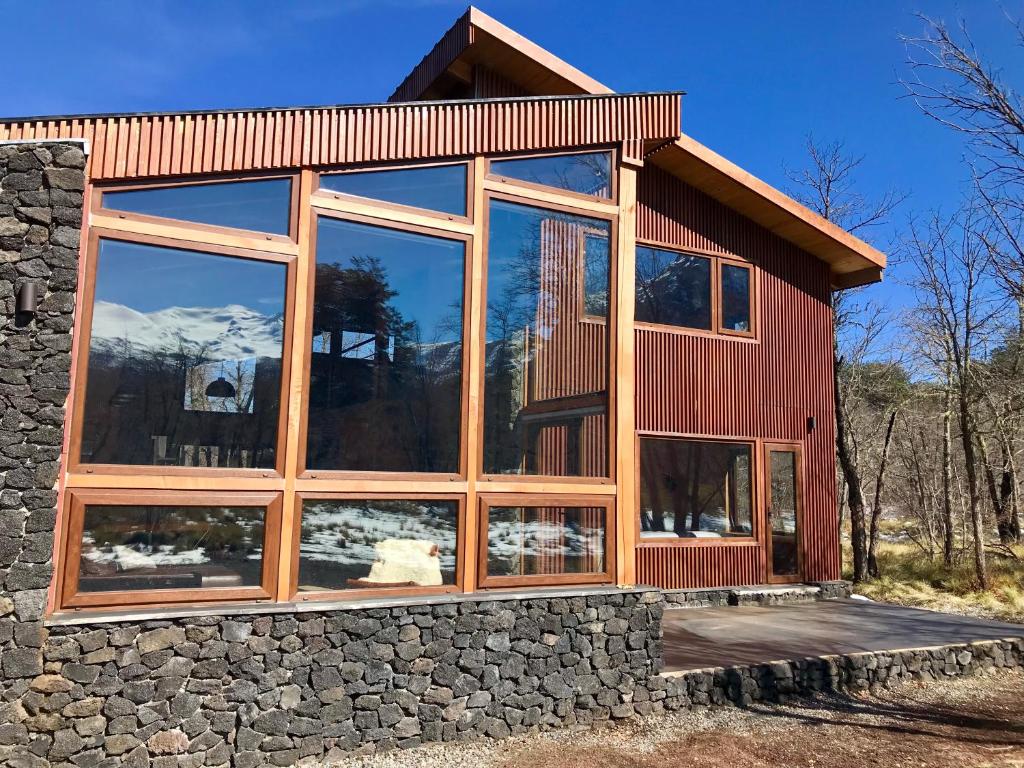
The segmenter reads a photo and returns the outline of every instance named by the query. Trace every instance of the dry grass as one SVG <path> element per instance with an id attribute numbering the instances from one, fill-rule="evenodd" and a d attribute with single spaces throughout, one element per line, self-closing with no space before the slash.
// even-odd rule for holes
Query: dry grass
<path id="1" fill-rule="evenodd" d="M 882 574 L 880 578 L 857 586 L 855 592 L 876 601 L 1019 623 L 1024 623 L 1024 547 L 1017 547 L 1018 560 L 1003 556 L 990 556 L 988 560 L 990 590 L 979 591 L 972 561 L 968 558 L 946 570 L 940 559 L 930 560 L 911 544 L 880 544 L 878 552 L 879 567 Z"/>

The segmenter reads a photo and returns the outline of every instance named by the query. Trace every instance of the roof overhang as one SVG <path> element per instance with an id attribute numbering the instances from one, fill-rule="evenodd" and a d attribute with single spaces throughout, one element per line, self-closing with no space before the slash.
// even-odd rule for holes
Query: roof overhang
<path id="1" fill-rule="evenodd" d="M 846 288 L 880 281 L 887 261 L 884 254 L 683 133 L 649 157 L 652 163 L 830 265 L 833 287 Z M 480 63 L 529 94 L 611 94 L 609 88 L 472 6 L 464 13 L 391 95 L 392 101 L 429 100 L 445 97 L 454 87 L 472 81 L 474 68 Z"/>

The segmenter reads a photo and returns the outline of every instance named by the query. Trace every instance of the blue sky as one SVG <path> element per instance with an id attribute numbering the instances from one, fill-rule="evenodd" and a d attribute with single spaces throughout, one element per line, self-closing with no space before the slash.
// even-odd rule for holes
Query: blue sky
<path id="1" fill-rule="evenodd" d="M 1023 50 L 1015 47 L 1003 14 L 1024 12 L 1021 2 L 919 0 L 732 2 L 553 2 L 549 0 L 479 0 L 482 9 L 617 91 L 684 89 L 683 128 L 688 133 L 766 181 L 786 189 L 785 167 L 801 167 L 808 133 L 823 141 L 844 140 L 851 152 L 867 156 L 861 170 L 862 191 L 871 196 L 893 187 L 910 194 L 901 216 L 938 207 L 952 209 L 965 188 L 961 140 L 919 114 L 896 80 L 906 72 L 901 34 L 916 34 L 924 28 L 915 11 L 952 22 L 964 16 L 977 43 L 1010 73 L 1021 70 Z M 0 113 L 5 116 L 91 112 L 276 106 L 382 101 L 465 7 L 465 3 L 424 0 L 315 0 L 295 3 L 252 1 L 34 2 L 0 0 L 9 28 L 20 32 L 5 39 L 5 91 Z M 883 286 L 872 290 L 879 298 L 898 304 L 904 297 L 897 267 Z M 873 234 L 876 245 L 887 249 L 893 230 Z"/>

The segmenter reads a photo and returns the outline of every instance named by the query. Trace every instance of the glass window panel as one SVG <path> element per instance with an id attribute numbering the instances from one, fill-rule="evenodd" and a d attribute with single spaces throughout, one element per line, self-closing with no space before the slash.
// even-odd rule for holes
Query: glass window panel
<path id="1" fill-rule="evenodd" d="M 79 592 L 131 591 L 161 589 L 188 589 L 222 587 L 260 587 L 264 538 L 264 509 L 252 507 L 137 506 L 88 505 L 84 512 L 81 559 L 79 569 Z"/>
<path id="2" fill-rule="evenodd" d="M 583 321 L 585 292 L 592 306 L 608 307 L 609 224 L 603 221 L 492 200 L 489 223 L 484 423 L 484 472 L 496 474 L 607 477 L 607 326 Z M 589 288 L 582 287 L 584 253 L 589 251 Z"/>
<path id="3" fill-rule="evenodd" d="M 584 238 L 584 260 L 583 295 L 584 314 L 593 317 L 607 318 L 609 291 L 609 251 L 607 233 L 587 233 Z"/>
<path id="4" fill-rule="evenodd" d="M 677 326 L 705 330 L 712 330 L 711 283 L 711 260 L 704 257 L 643 246 L 636 246 L 636 292 L 635 321 Z"/>
<path id="5" fill-rule="evenodd" d="M 103 239 L 98 250 L 80 461 L 87 463 L 170 466 L 274 468 L 278 428 L 284 320 L 286 267 L 279 264 Z"/>
<path id="6" fill-rule="evenodd" d="M 769 470 L 770 480 L 770 520 L 772 540 L 773 575 L 795 574 L 798 572 L 798 541 L 797 537 L 798 513 L 797 456 L 794 451 L 772 450 L 769 452 L 770 462 Z"/>
<path id="7" fill-rule="evenodd" d="M 496 160 L 491 161 L 490 172 L 494 175 L 574 192 L 606 198 L 611 198 L 611 156 L 606 151 L 580 154 L 547 156 L 531 158 Z"/>
<path id="8" fill-rule="evenodd" d="M 165 187 L 103 192 L 103 208 L 217 226 L 288 235 L 290 230 L 291 210 L 291 179 L 263 179 L 256 180 L 199 184 L 184 184 Z"/>
<path id="9" fill-rule="evenodd" d="M 391 500 L 349 499 L 343 500 L 308 500 L 303 502 L 299 564 L 299 591 L 336 590 L 391 587 L 455 585 L 458 517 L 458 503 L 453 500 Z"/>
<path id="10" fill-rule="evenodd" d="M 726 330 L 742 332 L 747 332 L 751 331 L 750 312 L 750 285 L 751 269 L 723 263 L 721 267 L 722 294 L 722 327 Z"/>
<path id="11" fill-rule="evenodd" d="M 462 319 L 465 249 L 464 242 L 322 217 L 318 224 L 308 422 L 307 467 L 315 469 L 409 472 L 459 472 L 462 368 Z"/>
<path id="12" fill-rule="evenodd" d="M 541 576 L 559 574 L 585 574 L 605 572 L 605 528 L 606 510 L 601 507 L 491 507 L 488 511 L 487 554 L 487 577 Z"/>
<path id="13" fill-rule="evenodd" d="M 467 165 L 454 165 L 328 174 L 322 174 L 320 178 L 320 189 L 461 216 L 467 215 Z"/>
<path id="14" fill-rule="evenodd" d="M 716 538 L 753 535 L 752 470 L 750 445 L 669 439 L 642 439 L 640 443 L 640 472 L 641 494 L 640 508 L 641 536 L 674 536 L 684 538 Z"/>

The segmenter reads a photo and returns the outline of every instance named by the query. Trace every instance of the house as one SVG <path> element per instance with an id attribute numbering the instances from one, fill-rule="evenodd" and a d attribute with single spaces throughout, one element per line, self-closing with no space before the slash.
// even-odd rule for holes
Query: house
<path id="1" fill-rule="evenodd" d="M 471 7 L 382 104 L 178 113 L 25 118 L 1 121 L 10 204 L 21 256 L 10 285 L 32 356 L 54 379 L 17 395 L 56 408 L 69 388 L 59 472 L 51 444 L 32 480 L 15 486 L 19 510 L 58 481 L 52 561 L 24 556 L 10 570 L 33 578 L 7 585 L 15 618 L 48 634 L 47 646 L 25 646 L 25 669 L 3 672 L 9 685 L 73 658 L 96 686 L 128 658 L 138 677 L 180 678 L 189 695 L 212 696 L 220 678 L 253 679 L 260 694 L 284 685 L 295 703 L 261 702 L 220 741 L 238 765 L 294 759 L 368 742 L 386 746 L 478 733 L 498 734 L 635 711 L 616 686 L 573 687 L 595 667 L 627 669 L 640 686 L 657 671 L 657 590 L 835 581 L 840 568 L 833 444 L 831 291 L 881 280 L 886 257 L 680 132 L 681 93 L 618 94 Z M 107 755 L 170 756 L 196 743 L 184 717 L 165 716 L 133 741 L 106 734 Z M 424 695 L 445 688 L 425 710 L 480 692 L 467 717 L 423 716 Z M 235 649 L 223 664 L 198 676 L 213 642 Z M 315 744 L 294 728 L 293 718 L 317 720 Z M 580 627 L 600 618 L 597 642 L 577 643 Z M 75 241 L 75 204 L 83 207 L 80 253 Z M 559 650 L 531 657 L 543 634 Z M 18 537 L 39 536 L 24 520 Z M 458 648 L 480 652 L 471 664 Z"/>

